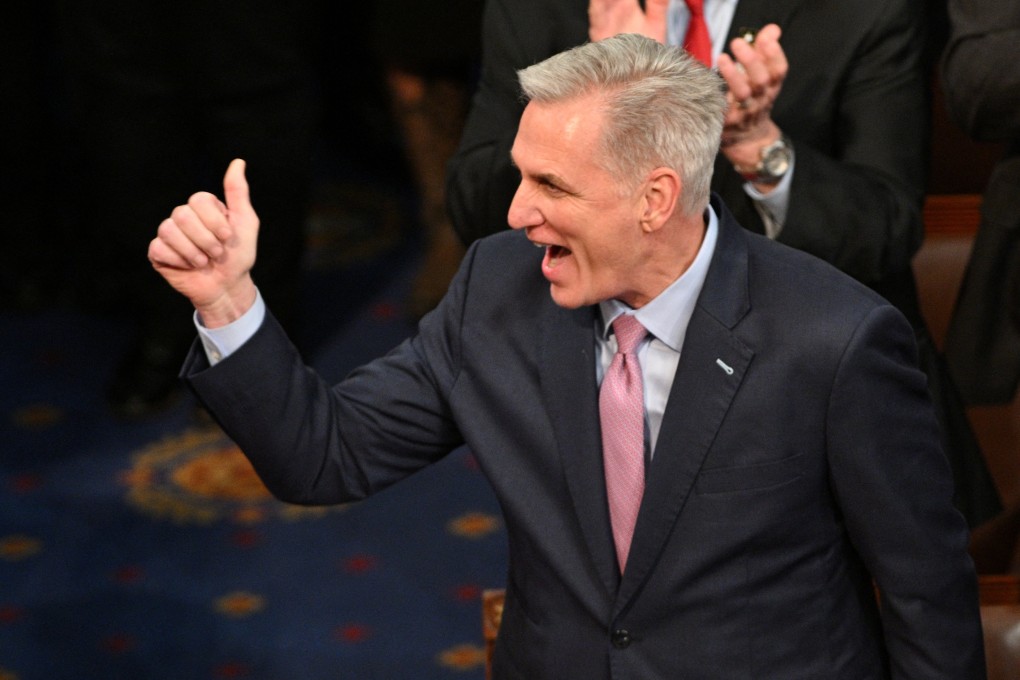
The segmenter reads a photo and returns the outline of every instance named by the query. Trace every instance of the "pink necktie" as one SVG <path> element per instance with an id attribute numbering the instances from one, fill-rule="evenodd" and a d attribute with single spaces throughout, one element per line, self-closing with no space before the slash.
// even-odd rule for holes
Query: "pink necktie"
<path id="1" fill-rule="evenodd" d="M 633 315 L 619 315 L 613 323 L 618 349 L 603 379 L 599 402 L 606 484 L 613 533 L 621 574 L 624 570 L 644 488 L 644 424 L 641 369 L 634 351 L 648 332 Z"/>
<path id="2" fill-rule="evenodd" d="M 712 47 L 704 14 L 703 8 L 704 0 L 685 0 L 690 12 L 690 19 L 687 32 L 683 44 L 684 48 L 694 57 L 710 68 L 712 64 Z"/>

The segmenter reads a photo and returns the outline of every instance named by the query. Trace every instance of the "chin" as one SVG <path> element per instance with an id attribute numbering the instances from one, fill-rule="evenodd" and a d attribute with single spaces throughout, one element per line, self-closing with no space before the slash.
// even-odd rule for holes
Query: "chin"
<path id="1" fill-rule="evenodd" d="M 574 309 L 593 304 L 597 302 L 588 300 L 582 295 L 575 291 L 550 284 L 550 295 L 555 304 L 566 309 Z"/>

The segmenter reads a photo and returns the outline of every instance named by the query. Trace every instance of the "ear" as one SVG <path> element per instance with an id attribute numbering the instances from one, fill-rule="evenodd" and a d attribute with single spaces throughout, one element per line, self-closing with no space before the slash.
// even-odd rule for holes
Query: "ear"
<path id="1" fill-rule="evenodd" d="M 643 230 L 648 233 L 656 231 L 672 217 L 677 207 L 682 187 L 682 182 L 676 171 L 665 167 L 660 167 L 651 171 L 645 181 L 642 205 L 641 225 Z"/>

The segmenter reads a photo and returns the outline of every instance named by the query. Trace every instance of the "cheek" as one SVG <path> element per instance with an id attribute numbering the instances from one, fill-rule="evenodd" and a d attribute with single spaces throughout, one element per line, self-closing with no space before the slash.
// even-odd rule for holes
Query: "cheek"
<path id="1" fill-rule="evenodd" d="M 550 223 L 558 226 L 557 231 L 564 237 L 573 254 L 573 259 L 580 275 L 585 278 L 592 278 L 601 283 L 616 279 L 629 264 L 631 250 L 624 235 L 628 229 L 626 216 L 622 215 L 612 206 L 604 205 L 597 209 L 592 208 L 572 215 L 558 215 L 564 220 L 557 223 L 550 219 Z"/>
<path id="2" fill-rule="evenodd" d="M 614 271 L 626 264 L 628 249 L 618 236 L 619 232 L 606 229 L 592 232 L 580 245 L 581 259 L 587 268 L 594 272 L 601 272 Z"/>
<path id="3" fill-rule="evenodd" d="M 614 252 L 613 249 L 602 243 L 586 243 L 575 252 L 572 259 L 576 274 L 576 283 L 580 286 L 579 293 L 583 295 L 587 303 L 593 303 L 599 300 L 616 296 L 621 278 L 620 264 L 618 260 L 619 254 Z"/>

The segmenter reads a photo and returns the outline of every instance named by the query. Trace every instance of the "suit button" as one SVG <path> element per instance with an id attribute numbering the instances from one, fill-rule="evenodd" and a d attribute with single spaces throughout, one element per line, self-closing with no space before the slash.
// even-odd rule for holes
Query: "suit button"
<path id="1" fill-rule="evenodd" d="M 624 649 L 628 647 L 632 640 L 629 631 L 622 629 L 618 629 L 612 632 L 611 639 L 613 646 L 619 649 Z"/>

